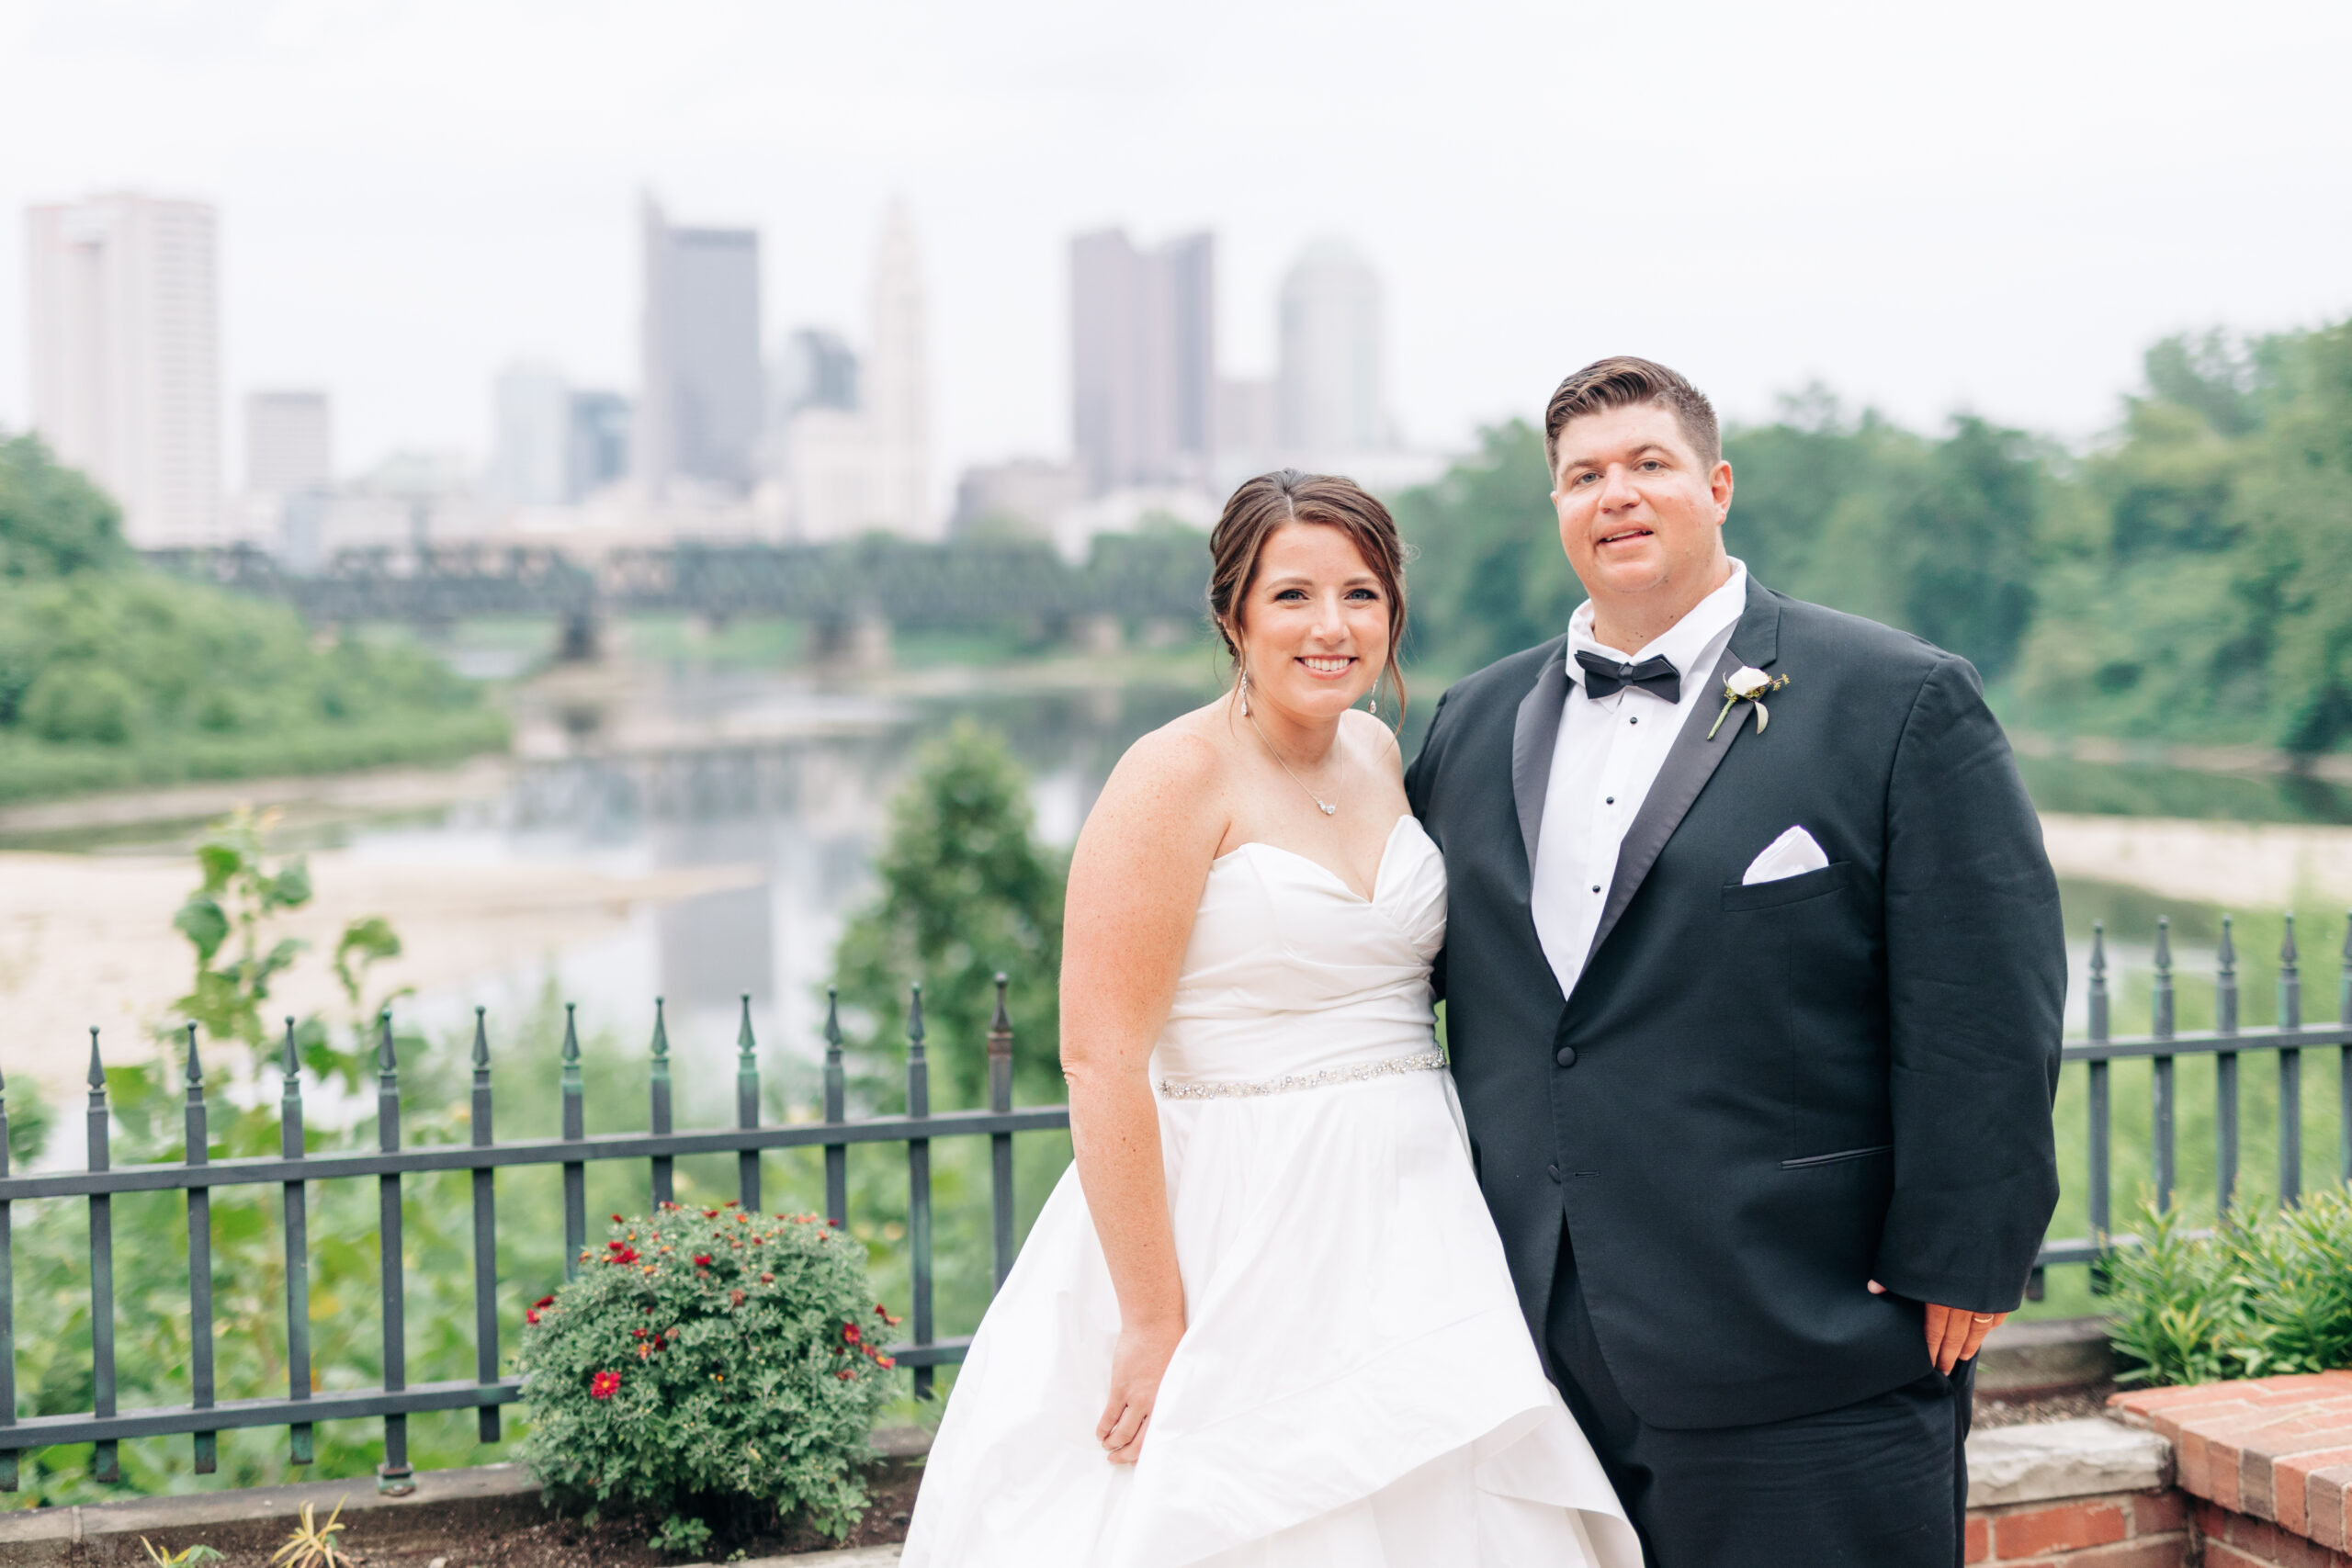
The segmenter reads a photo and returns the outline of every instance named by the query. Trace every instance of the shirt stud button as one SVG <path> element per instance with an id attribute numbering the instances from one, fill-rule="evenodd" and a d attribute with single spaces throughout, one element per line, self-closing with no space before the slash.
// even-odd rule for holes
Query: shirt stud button
<path id="1" fill-rule="evenodd" d="M 1591 893 L 1598 894 L 1602 890 L 1599 885 L 1593 885 L 1590 889 Z"/>
<path id="2" fill-rule="evenodd" d="M 1611 805 L 1614 804 L 1614 796 L 1607 796 L 1605 800 L 1604 804 Z"/>
<path id="3" fill-rule="evenodd" d="M 1577 1057 L 1577 1053 L 1573 1046 L 1561 1046 L 1555 1054 L 1555 1061 L 1560 1067 L 1566 1068 L 1574 1066 Z"/>
<path id="4" fill-rule="evenodd" d="M 1629 724 L 1634 725 L 1637 725 L 1639 721 L 1637 716 L 1629 716 Z"/>

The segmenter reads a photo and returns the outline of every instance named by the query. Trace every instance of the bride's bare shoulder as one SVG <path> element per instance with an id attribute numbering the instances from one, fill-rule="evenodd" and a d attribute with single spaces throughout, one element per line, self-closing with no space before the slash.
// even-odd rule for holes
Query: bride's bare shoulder
<path id="1" fill-rule="evenodd" d="M 1230 749 L 1218 733 L 1213 707 L 1187 714 L 1137 739 L 1115 765 L 1089 819 L 1089 828 L 1116 826 L 1120 837 L 1153 840 L 1170 845 L 1200 839 L 1213 845 L 1221 836 L 1228 812 L 1227 794 Z"/>
<path id="2" fill-rule="evenodd" d="M 1401 749 L 1396 734 L 1387 724 L 1372 713 L 1351 708 L 1342 716 L 1351 743 L 1361 756 L 1375 759 L 1386 776 L 1401 779 L 1403 768 Z"/>

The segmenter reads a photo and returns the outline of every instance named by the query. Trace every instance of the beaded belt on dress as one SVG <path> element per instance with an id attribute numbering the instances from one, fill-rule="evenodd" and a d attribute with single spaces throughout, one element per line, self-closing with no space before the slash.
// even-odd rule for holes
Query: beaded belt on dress
<path id="1" fill-rule="evenodd" d="M 1156 1088 L 1160 1097 L 1173 1100 L 1194 1100 L 1258 1097 L 1319 1089 L 1414 1072 L 1442 1070 L 1448 1065 L 1442 1051 L 1430 1050 L 1399 1057 L 1261 1080 L 1203 1080 L 1160 1079 Z"/>

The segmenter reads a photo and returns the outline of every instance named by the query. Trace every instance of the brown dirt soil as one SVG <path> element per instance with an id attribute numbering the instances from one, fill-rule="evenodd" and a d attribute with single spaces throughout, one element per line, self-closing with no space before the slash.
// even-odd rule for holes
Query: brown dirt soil
<path id="1" fill-rule="evenodd" d="M 2108 1397 L 2116 1392 L 2117 1385 L 2110 1381 L 2097 1384 L 2033 1397 L 2007 1396 L 1978 1393 L 1973 1402 L 1973 1427 L 1983 1429 L 2087 1417 L 2103 1414 Z"/>

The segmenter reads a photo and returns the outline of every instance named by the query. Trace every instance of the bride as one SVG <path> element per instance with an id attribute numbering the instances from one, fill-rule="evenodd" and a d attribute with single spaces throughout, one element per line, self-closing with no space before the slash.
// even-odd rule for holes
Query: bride
<path id="1" fill-rule="evenodd" d="M 1357 704 L 1385 680 L 1401 700 L 1395 654 L 1404 623 L 1401 544 L 1385 508 L 1348 479 L 1284 471 L 1250 480 L 1228 502 L 1212 536 L 1211 612 L 1238 671 L 1233 692 L 1136 742 L 1115 769 L 1079 838 L 1069 877 L 1061 1018 L 1075 1155 L 977 1335 L 933 1448 L 904 1553 L 908 1568 L 1457 1568 L 1467 1563 L 1639 1568 L 1637 1542 L 1590 1450 L 1540 1367 L 1478 1188 L 1433 1027 L 1430 968 L 1445 931 L 1441 856 L 1407 809 L 1395 736 Z"/>

